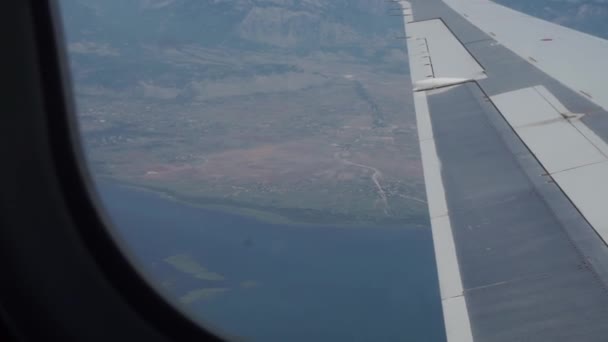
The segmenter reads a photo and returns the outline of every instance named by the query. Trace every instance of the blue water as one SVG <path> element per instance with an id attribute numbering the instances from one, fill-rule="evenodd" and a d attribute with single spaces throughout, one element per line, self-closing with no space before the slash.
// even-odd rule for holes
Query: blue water
<path id="1" fill-rule="evenodd" d="M 198 320 L 230 336 L 257 341 L 441 341 L 445 338 L 430 229 L 372 226 L 364 228 L 307 227 L 274 225 L 241 216 L 197 208 L 166 200 L 157 195 L 104 182 L 100 186 L 102 197 L 115 226 L 116 233 L 134 257 L 134 261 L 153 282 L 173 281 L 167 291 L 174 300 L 188 291 L 204 287 L 225 287 L 227 291 L 215 297 L 185 305 L 186 310 Z M 162 260 L 167 256 L 187 253 L 211 271 L 222 274 L 226 279 L 218 282 L 201 280 L 176 270 Z M 256 286 L 241 286 L 244 281 L 255 282 Z"/>

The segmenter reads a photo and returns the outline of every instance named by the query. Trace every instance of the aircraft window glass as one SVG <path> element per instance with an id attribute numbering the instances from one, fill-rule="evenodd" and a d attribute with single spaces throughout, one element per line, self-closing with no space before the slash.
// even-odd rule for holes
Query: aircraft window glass
<path id="1" fill-rule="evenodd" d="M 105 209 L 114 225 L 109 229 L 148 282 L 178 308 L 204 326 L 232 340 L 297 341 L 383 340 L 441 341 L 446 339 L 420 150 L 413 99 L 404 26 L 406 1 L 370 0 L 60 0 L 60 4 L 83 149 Z M 600 1 L 558 1 L 496 0 L 501 5 L 607 39 L 606 6 Z M 445 78 L 430 86 L 460 84 L 463 79 Z M 540 40 L 550 43 L 555 37 L 548 35 Z"/>
<path id="2" fill-rule="evenodd" d="M 173 304 L 197 321 L 228 338 L 267 341 L 295 341 L 383 340 L 445 341 L 444 326 L 409 71 L 403 21 L 398 0 L 60 0 L 81 138 L 88 165 L 113 225 L 111 229 L 147 280 Z M 605 7 L 601 2 L 496 0 L 505 6 L 606 38 Z"/>

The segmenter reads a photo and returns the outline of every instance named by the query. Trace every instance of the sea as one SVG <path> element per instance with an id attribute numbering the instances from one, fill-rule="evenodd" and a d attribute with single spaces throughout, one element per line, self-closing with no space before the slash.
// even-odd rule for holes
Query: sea
<path id="1" fill-rule="evenodd" d="M 112 223 L 110 228 L 118 243 L 141 273 L 163 296 L 180 310 L 213 332 L 237 341 L 446 341 L 430 227 L 417 225 L 350 227 L 310 225 L 271 224 L 251 217 L 197 207 L 175 201 L 166 196 L 107 181 L 100 181 L 97 186 L 106 214 Z M 187 260 L 188 267 L 180 268 L 168 261 L 175 257 Z M 190 269 L 195 265 L 212 276 L 197 277 Z"/>

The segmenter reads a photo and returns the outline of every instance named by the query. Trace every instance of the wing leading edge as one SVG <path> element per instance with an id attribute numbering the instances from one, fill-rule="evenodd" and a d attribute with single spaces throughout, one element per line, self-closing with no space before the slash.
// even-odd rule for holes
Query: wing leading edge
<path id="1" fill-rule="evenodd" d="M 400 2 L 403 9 L 418 129 L 447 336 L 449 341 L 604 341 L 608 335 L 608 246 L 608 212 L 601 207 L 608 201 L 608 114 L 606 110 L 608 93 L 599 87 L 597 72 L 586 78 L 594 63 L 608 63 L 595 56 L 578 68 L 558 53 L 572 45 L 570 39 L 577 39 L 577 46 L 608 54 L 608 42 L 527 16 L 485 0 L 414 0 Z M 543 50 L 545 43 L 552 43 L 550 49 Z M 509 22 L 518 24 L 516 30 L 509 26 Z"/>

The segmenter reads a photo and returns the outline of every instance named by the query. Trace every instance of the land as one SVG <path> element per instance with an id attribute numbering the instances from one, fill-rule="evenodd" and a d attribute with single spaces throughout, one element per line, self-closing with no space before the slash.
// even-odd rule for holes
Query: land
<path id="1" fill-rule="evenodd" d="M 164 262 L 176 273 L 170 272 L 165 275 L 166 279 L 160 284 L 164 289 L 174 291 L 180 293 L 179 300 L 181 304 L 188 305 L 201 301 L 207 301 L 220 297 L 228 291 L 247 291 L 260 287 L 260 282 L 249 279 L 238 281 L 230 281 L 220 274 L 209 270 L 190 255 L 186 253 L 182 253 L 164 258 Z M 185 277 L 195 281 L 189 286 L 177 286 L 176 277 Z"/>
<path id="2" fill-rule="evenodd" d="M 226 288 L 200 288 L 202 289 L 193 290 L 189 292 L 181 297 L 179 299 L 182 304 L 191 304 L 198 301 L 213 299 L 229 290 Z"/>
<path id="3" fill-rule="evenodd" d="M 165 261 L 176 269 L 184 273 L 189 274 L 195 278 L 203 280 L 214 281 L 219 281 L 224 280 L 223 276 L 219 274 L 208 270 L 193 259 L 189 255 L 185 254 L 179 254 L 165 258 Z"/>
<path id="4" fill-rule="evenodd" d="M 259 22 L 276 11 L 313 20 L 320 9 L 286 2 L 278 7 L 236 2 L 247 7 L 237 21 L 239 43 L 203 44 L 188 42 L 138 42 L 121 45 L 111 41 L 79 37 L 69 44 L 79 119 L 85 149 L 93 172 L 97 176 L 165 193 L 179 200 L 201 206 L 227 209 L 274 222 L 338 224 L 394 223 L 419 222 L 426 214 L 423 180 L 404 42 L 393 38 L 399 34 L 400 23 L 366 36 L 356 24 L 328 21 L 316 38 L 321 46 L 315 47 L 306 28 L 289 23 L 289 32 L 278 35 L 265 34 Z M 386 20 L 386 14 L 376 1 L 359 1 L 373 20 Z"/>

